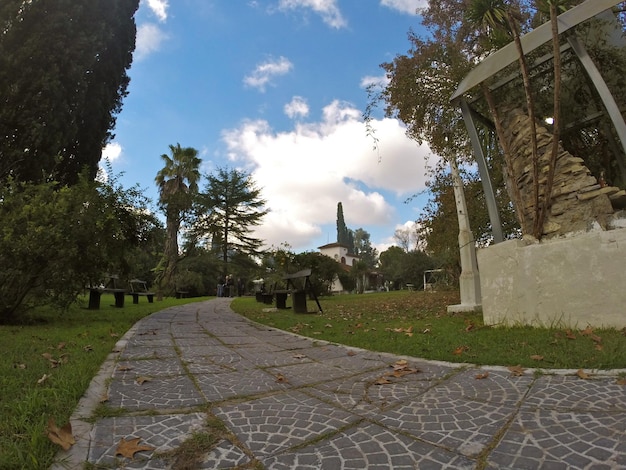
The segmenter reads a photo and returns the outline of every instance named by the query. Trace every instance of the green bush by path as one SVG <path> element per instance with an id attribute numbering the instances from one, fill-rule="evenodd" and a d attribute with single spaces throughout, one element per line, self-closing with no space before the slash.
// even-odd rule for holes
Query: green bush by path
<path id="1" fill-rule="evenodd" d="M 232 304 L 232 309 L 259 323 L 318 339 L 371 350 L 435 360 L 484 365 L 521 366 L 529 368 L 550 369 L 562 368 L 573 369 L 626 369 L 626 330 L 604 329 L 586 329 L 587 325 L 571 331 L 558 325 L 550 328 L 536 328 L 517 326 L 496 328 L 484 326 L 481 313 L 463 314 L 447 314 L 447 306 L 458 304 L 460 300 L 457 292 L 423 292 L 395 291 L 395 292 L 337 296 L 320 299 L 324 314 L 296 314 L 291 310 L 267 311 L 268 306 L 249 298 L 238 298 Z M 309 302 L 309 310 L 315 310 L 315 302 Z"/>
<path id="2" fill-rule="evenodd" d="M 59 447 L 48 440 L 45 430 L 51 416 L 60 427 L 67 422 L 89 384 L 116 343 L 138 320 L 152 313 L 172 306 L 201 301 L 208 298 L 178 299 L 167 299 L 149 304 L 145 298 L 141 298 L 139 304 L 133 304 L 128 296 L 123 309 L 114 308 L 113 294 L 103 294 L 100 310 L 88 310 L 80 305 L 73 306 L 68 312 L 60 313 L 51 307 L 43 307 L 29 314 L 29 324 L 18 326 L 0 326 L 0 417 L 0 469 L 44 469 L 50 466 Z"/>

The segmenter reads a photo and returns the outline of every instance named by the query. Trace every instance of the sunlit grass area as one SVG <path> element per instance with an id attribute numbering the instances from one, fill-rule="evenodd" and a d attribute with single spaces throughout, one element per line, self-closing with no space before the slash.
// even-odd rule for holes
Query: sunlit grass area
<path id="1" fill-rule="evenodd" d="M 309 337 L 366 349 L 443 361 L 472 363 L 482 365 L 496 365 L 541 368 L 607 369 L 626 368 L 626 335 L 624 330 L 587 328 L 585 324 L 574 330 L 555 325 L 549 328 L 534 328 L 525 326 L 489 327 L 484 325 L 481 313 L 461 314 L 447 314 L 447 306 L 460 303 L 458 293 L 453 291 L 431 292 L 397 291 L 390 292 L 324 297 L 320 301 L 324 313 L 310 314 L 296 314 L 291 309 L 277 311 L 251 298 L 236 299 L 231 306 L 234 310 L 257 322 Z M 315 301 L 308 301 L 308 311 L 315 311 Z"/>

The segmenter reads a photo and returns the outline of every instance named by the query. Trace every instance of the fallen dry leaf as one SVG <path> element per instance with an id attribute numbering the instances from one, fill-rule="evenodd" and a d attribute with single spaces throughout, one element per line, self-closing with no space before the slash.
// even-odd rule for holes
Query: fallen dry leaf
<path id="1" fill-rule="evenodd" d="M 65 451 L 69 450 L 71 446 L 76 442 L 73 436 L 70 422 L 61 428 L 58 428 L 55 423 L 54 418 L 50 417 L 48 423 L 47 430 L 47 436 L 52 442 L 61 446 Z"/>
<path id="2" fill-rule="evenodd" d="M 572 340 L 576 339 L 576 336 L 570 329 L 566 330 L 566 334 L 565 334 L 567 339 L 572 339 Z"/>
<path id="3" fill-rule="evenodd" d="M 66 343 L 65 342 L 61 342 L 57 345 L 57 349 L 60 350 L 64 349 L 66 345 Z"/>
<path id="4" fill-rule="evenodd" d="M 276 382 L 279 383 L 288 383 L 288 381 L 286 377 L 282 374 L 280 373 L 276 375 Z"/>
<path id="5" fill-rule="evenodd" d="M 596 343 L 600 343 L 602 342 L 602 338 L 594 334 L 590 334 L 592 335 L 589 335 L 590 339 Z"/>
<path id="6" fill-rule="evenodd" d="M 51 377 L 51 375 L 45 374 L 39 379 L 38 378 L 37 384 L 40 385 L 45 382 L 45 381 Z"/>
<path id="7" fill-rule="evenodd" d="M 118 371 L 128 371 L 132 370 L 132 367 L 127 365 L 121 365 L 123 366 L 118 366 Z"/>
<path id="8" fill-rule="evenodd" d="M 117 447 L 115 455 L 121 455 L 125 457 L 133 459 L 136 452 L 143 451 L 152 451 L 156 449 L 150 446 L 144 445 L 139 445 L 140 438 L 135 438 L 127 440 L 122 438 Z"/>
<path id="9" fill-rule="evenodd" d="M 25 369 L 27 368 L 26 364 L 21 363 L 19 364 L 18 365 L 17 363 L 13 365 L 14 368 L 21 369 Z"/>
<path id="10" fill-rule="evenodd" d="M 355 356 L 356 354 L 356 352 L 352 351 L 348 351 L 347 354 L 349 356 Z"/>
<path id="11" fill-rule="evenodd" d="M 626 378 L 620 378 L 622 379 L 618 379 L 616 382 L 617 385 L 626 386 Z"/>
<path id="12" fill-rule="evenodd" d="M 591 335 L 593 332 L 593 328 L 590 326 L 586 326 L 588 327 L 584 330 L 581 330 L 580 333 L 582 335 Z"/>
<path id="13" fill-rule="evenodd" d="M 576 375 L 580 378 L 584 380 L 587 380 L 591 378 L 591 376 L 583 371 L 584 370 L 580 369 L 576 372 Z"/>
<path id="14" fill-rule="evenodd" d="M 532 355 L 529 357 L 533 360 L 538 361 L 542 361 L 544 358 L 544 356 L 538 355 Z"/>
<path id="15" fill-rule="evenodd" d="M 387 379 L 385 376 L 378 378 L 374 383 L 377 385 L 391 384 L 392 382 Z"/>
<path id="16" fill-rule="evenodd" d="M 298 359 L 302 359 L 307 358 L 307 356 L 303 354 L 297 354 L 293 355 L 293 358 Z"/>
<path id="17" fill-rule="evenodd" d="M 452 353 L 452 354 L 457 355 L 461 355 L 467 348 L 466 346 L 458 346 Z"/>
<path id="18" fill-rule="evenodd" d="M 152 378 L 144 376 L 139 376 L 141 377 L 137 377 L 136 382 L 139 385 L 141 385 L 152 380 Z"/>
<path id="19" fill-rule="evenodd" d="M 93 346 L 91 345 L 88 345 L 84 346 L 83 350 L 86 352 L 94 351 L 93 350 Z"/>
<path id="20" fill-rule="evenodd" d="M 417 369 L 405 368 L 401 369 L 397 369 L 393 371 L 391 374 L 393 377 L 400 378 L 406 375 L 419 373 L 418 372 L 420 371 Z"/>
<path id="21" fill-rule="evenodd" d="M 485 379 L 489 377 L 489 373 L 487 370 L 486 372 L 477 374 L 474 379 L 481 380 Z"/>
<path id="22" fill-rule="evenodd" d="M 511 371 L 511 372 L 513 376 L 523 376 L 526 369 L 522 367 L 520 366 L 522 365 L 518 365 L 516 366 L 512 366 L 508 367 L 508 370 Z"/>

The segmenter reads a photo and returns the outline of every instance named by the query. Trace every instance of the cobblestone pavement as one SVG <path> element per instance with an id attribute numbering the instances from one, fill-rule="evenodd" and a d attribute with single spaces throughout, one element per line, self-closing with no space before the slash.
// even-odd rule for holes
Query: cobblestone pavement
<path id="1" fill-rule="evenodd" d="M 376 353 L 311 340 L 252 323 L 229 310 L 230 299 L 218 299 L 163 310 L 140 321 L 120 341 L 74 413 L 72 424 L 77 442 L 69 452 L 61 452 L 53 469 L 114 468 L 143 469 L 189 468 L 212 469 L 563 469 L 626 469 L 626 388 L 617 384 L 615 374 L 594 374 L 591 380 L 582 380 L 569 370 L 549 375 L 530 372 L 515 377 L 504 367 L 479 368 Z M 138 445 L 155 448 L 131 452 L 132 458 L 117 454 L 119 441 L 139 438 Z M 409 361 L 404 370 L 414 373 L 389 375 L 397 361 Z M 488 378 L 476 379 L 488 370 Z M 186 454 L 196 457 L 184 463 Z M 391 383 L 379 384 L 381 376 Z"/>

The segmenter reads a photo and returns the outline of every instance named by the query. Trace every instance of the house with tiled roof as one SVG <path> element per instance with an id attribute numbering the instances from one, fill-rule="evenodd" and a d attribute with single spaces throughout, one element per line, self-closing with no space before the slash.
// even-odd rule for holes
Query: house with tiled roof
<path id="1" fill-rule="evenodd" d="M 336 242 L 328 244 L 319 247 L 320 253 L 333 259 L 338 263 L 344 271 L 349 272 L 354 264 L 360 260 L 360 257 L 349 252 L 349 246 Z M 345 290 L 338 277 L 336 277 L 331 287 L 331 292 L 335 293 L 342 292 Z"/>

